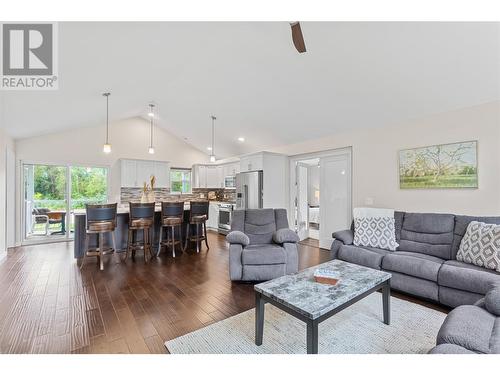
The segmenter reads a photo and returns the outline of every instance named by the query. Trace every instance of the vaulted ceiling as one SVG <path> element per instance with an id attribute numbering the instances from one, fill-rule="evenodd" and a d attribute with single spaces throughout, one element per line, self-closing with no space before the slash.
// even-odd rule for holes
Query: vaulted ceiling
<path id="1" fill-rule="evenodd" d="M 101 93 L 110 90 L 110 115 L 112 121 L 145 114 L 147 102 L 153 100 L 159 105 L 160 126 L 205 152 L 210 143 L 210 114 L 216 114 L 216 155 L 225 157 L 320 137 L 351 129 L 368 128 L 398 124 L 416 118 L 500 99 L 500 27 L 498 23 L 321 23 L 301 22 L 307 53 L 298 54 L 292 43 L 289 23 L 283 22 L 254 22 L 166 23 L 59 23 L 59 91 L 2 91 L 2 126 L 16 139 L 77 127 L 104 124 L 106 105 Z M 239 136 L 246 138 L 244 143 L 236 141 Z"/>

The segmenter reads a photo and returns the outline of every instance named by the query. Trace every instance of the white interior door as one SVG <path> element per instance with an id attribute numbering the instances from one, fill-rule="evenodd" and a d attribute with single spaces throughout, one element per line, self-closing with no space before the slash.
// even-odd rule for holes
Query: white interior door
<path id="1" fill-rule="evenodd" d="M 351 205 L 351 157 L 350 153 L 333 156 L 329 156 L 320 158 L 320 239 L 320 247 L 329 250 L 333 241 L 332 236 L 333 232 L 349 228 L 351 221 L 352 212 Z"/>
<path id="2" fill-rule="evenodd" d="M 296 168 L 297 188 L 297 205 L 296 207 L 297 211 L 296 230 L 299 237 L 301 241 L 309 237 L 308 214 L 308 170 L 307 166 L 298 163 Z"/>

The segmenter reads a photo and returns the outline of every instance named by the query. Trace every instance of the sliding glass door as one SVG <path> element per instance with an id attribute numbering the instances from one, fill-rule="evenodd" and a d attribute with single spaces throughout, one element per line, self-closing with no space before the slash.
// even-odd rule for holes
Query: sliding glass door
<path id="1" fill-rule="evenodd" d="M 108 188 L 108 169 L 104 167 L 89 167 L 52 165 L 32 163 L 23 163 L 23 241 L 28 242 L 48 242 L 72 238 L 74 226 L 74 213 L 78 210 L 84 210 L 87 203 L 106 203 Z"/>
<path id="2" fill-rule="evenodd" d="M 74 231 L 74 213 L 85 209 L 85 204 L 102 204 L 107 202 L 107 190 L 108 186 L 107 181 L 107 168 L 97 167 L 87 167 L 74 166 L 70 167 L 71 190 L 70 197 L 70 229 L 69 233 L 72 238 Z"/>

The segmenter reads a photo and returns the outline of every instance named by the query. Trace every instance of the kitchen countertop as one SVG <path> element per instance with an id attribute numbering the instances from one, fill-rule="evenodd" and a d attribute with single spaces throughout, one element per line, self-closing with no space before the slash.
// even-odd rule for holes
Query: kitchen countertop
<path id="1" fill-rule="evenodd" d="M 117 213 L 118 215 L 125 214 L 129 214 L 129 208 L 128 204 L 119 204 L 117 209 Z M 85 215 L 87 210 L 83 209 L 77 209 L 73 211 L 75 216 L 76 215 Z M 209 201 L 209 203 L 222 204 L 235 204 L 235 202 L 215 201 Z M 161 212 L 161 203 L 156 203 L 155 210 L 155 212 Z M 185 201 L 184 206 L 184 210 L 189 210 L 190 208 L 190 203 Z"/>

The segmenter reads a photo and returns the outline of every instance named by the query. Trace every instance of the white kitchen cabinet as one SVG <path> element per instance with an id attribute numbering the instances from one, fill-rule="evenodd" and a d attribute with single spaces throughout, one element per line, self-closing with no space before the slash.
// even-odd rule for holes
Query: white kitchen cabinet
<path id="1" fill-rule="evenodd" d="M 213 165 L 210 165 L 206 167 L 206 188 L 220 188 L 220 184 L 218 180 L 218 173 L 217 166 Z"/>
<path id="2" fill-rule="evenodd" d="M 224 164 L 223 167 L 224 171 L 223 172 L 224 177 L 233 176 L 235 176 L 240 170 L 240 162 L 233 162 L 235 163 Z"/>
<path id="3" fill-rule="evenodd" d="M 263 166 L 264 162 L 263 157 L 263 153 L 258 153 L 260 154 L 255 154 L 246 156 L 241 158 L 240 161 L 240 168 L 241 172 L 252 171 L 263 170 Z"/>
<path id="4" fill-rule="evenodd" d="M 192 171 L 193 173 L 193 187 L 196 188 L 206 188 L 207 184 L 207 167 L 204 165 L 193 165 Z"/>
<path id="5" fill-rule="evenodd" d="M 121 162 L 121 187 L 137 187 L 137 160 L 130 160 L 122 159 Z"/>
<path id="6" fill-rule="evenodd" d="M 218 188 L 224 188 L 225 174 L 225 172 L 226 170 L 224 165 L 219 165 L 216 167 L 217 173 L 217 180 Z"/>
<path id="7" fill-rule="evenodd" d="M 166 188 L 170 187 L 170 167 L 168 162 L 143 160 L 123 159 L 120 160 L 121 166 L 121 187 L 135 187 L 142 188 L 144 183 L 150 184 L 150 179 L 153 174 L 156 178 L 156 183 L 155 187 L 160 188 Z"/>
<path id="8" fill-rule="evenodd" d="M 170 188 L 170 164 L 167 162 L 154 161 L 154 174 L 156 178 L 156 185 L 154 185 L 158 188 Z"/>
<path id="9" fill-rule="evenodd" d="M 155 169 L 155 165 L 154 161 L 145 161 L 139 160 L 141 161 L 137 161 L 137 176 L 136 180 L 137 180 L 138 187 L 142 187 L 145 183 L 149 185 L 150 181 L 152 175 L 154 175 Z"/>
<path id="10" fill-rule="evenodd" d="M 209 217 L 207 221 L 207 228 L 218 230 L 219 214 L 219 203 L 215 202 L 210 202 L 209 205 Z"/>

